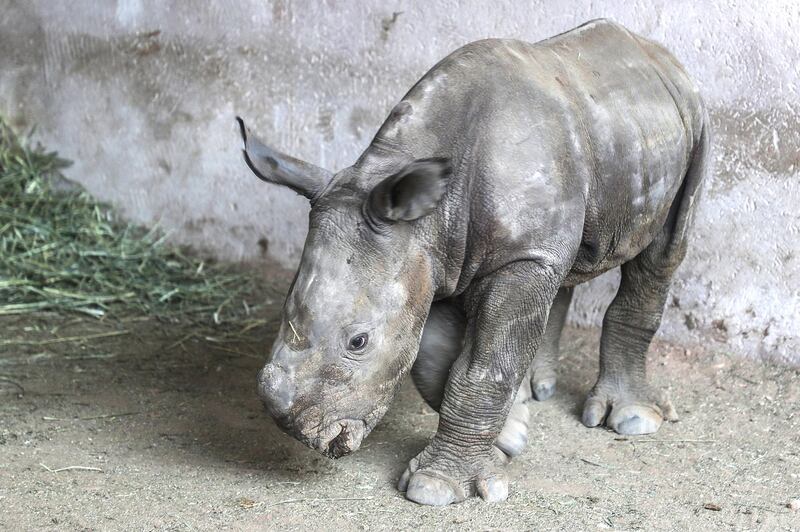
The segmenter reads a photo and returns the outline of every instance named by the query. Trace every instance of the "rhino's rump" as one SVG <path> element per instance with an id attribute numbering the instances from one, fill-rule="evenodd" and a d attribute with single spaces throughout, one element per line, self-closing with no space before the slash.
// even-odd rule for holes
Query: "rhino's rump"
<path id="1" fill-rule="evenodd" d="M 570 284 L 583 281 L 627 261 L 647 246 L 662 227 L 688 168 L 704 120 L 700 98 L 680 65 L 663 49 L 611 23 L 599 22 L 535 45 L 503 40 L 496 44 L 519 62 L 510 78 L 525 77 L 531 85 L 526 89 L 519 80 L 508 84 L 517 95 L 500 92 L 501 99 L 491 105 L 513 110 L 508 114 L 494 112 L 488 117 L 493 131 L 489 159 L 496 159 L 498 171 L 483 178 L 503 184 L 478 188 L 492 197 L 493 213 L 486 213 L 485 219 L 508 223 L 508 219 L 527 220 L 528 231 L 514 235 L 513 241 L 492 243 L 514 251 L 507 259 L 518 260 L 528 246 L 534 254 L 544 246 L 569 245 L 567 240 L 553 239 L 552 232 L 575 230 L 570 222 L 582 215 L 580 244 L 569 278 Z M 553 207 L 560 207 L 562 216 L 552 216 Z M 529 132 L 519 125 L 527 122 L 533 126 Z M 526 200 L 520 201 L 520 190 L 526 190 Z M 512 138 L 529 139 L 517 144 Z"/>
<path id="2" fill-rule="evenodd" d="M 547 45 L 562 65 L 558 77 L 575 121 L 576 135 L 580 140 L 566 156 L 586 162 L 587 201 L 581 246 L 572 271 L 574 279 L 600 273 L 633 257 L 651 242 L 655 234 L 661 230 L 688 168 L 703 125 L 702 103 L 696 90 L 677 61 L 660 46 L 633 35 L 615 24 L 603 23 L 592 29 L 551 40 Z"/>

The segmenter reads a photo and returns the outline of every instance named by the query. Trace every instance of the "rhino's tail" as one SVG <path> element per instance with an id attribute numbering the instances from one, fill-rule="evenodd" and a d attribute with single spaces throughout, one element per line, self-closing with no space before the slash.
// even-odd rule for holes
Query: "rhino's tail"
<path id="1" fill-rule="evenodd" d="M 704 111 L 701 132 L 693 152 L 692 158 L 682 183 L 674 200 L 667 221 L 667 227 L 669 238 L 663 253 L 670 261 L 680 263 L 686 254 L 688 233 L 693 224 L 694 217 L 701 194 L 704 181 L 710 166 L 710 128 L 707 114 Z"/>

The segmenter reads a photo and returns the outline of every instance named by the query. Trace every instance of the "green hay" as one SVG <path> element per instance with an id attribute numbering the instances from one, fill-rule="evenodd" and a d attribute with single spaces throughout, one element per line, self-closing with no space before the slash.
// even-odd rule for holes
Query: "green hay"
<path id="1" fill-rule="evenodd" d="M 82 190 L 57 190 L 53 183 L 60 179 L 60 171 L 67 162 L 22 138 L 0 118 L 0 315 L 22 314 L 46 311 L 82 313 L 97 317 L 111 315 L 117 317 L 139 314 L 208 322 L 216 324 L 250 312 L 245 295 L 252 297 L 256 291 L 253 278 L 238 272 L 185 254 L 164 244 L 165 236 L 154 230 L 149 231 L 116 221 L 108 207 L 98 202 Z"/>

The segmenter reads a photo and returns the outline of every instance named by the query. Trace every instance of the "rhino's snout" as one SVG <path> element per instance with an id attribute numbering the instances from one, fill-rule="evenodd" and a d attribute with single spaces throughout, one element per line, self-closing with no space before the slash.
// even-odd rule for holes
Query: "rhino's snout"
<path id="1" fill-rule="evenodd" d="M 297 413 L 292 411 L 295 406 L 296 389 L 287 371 L 281 365 L 270 362 L 258 373 L 258 393 L 267 410 L 279 426 L 303 442 L 330 458 L 338 458 L 351 453 L 358 449 L 369 431 L 365 422 L 360 419 L 343 418 L 325 426 L 323 421 L 301 416 L 297 418 Z"/>
<path id="2" fill-rule="evenodd" d="M 272 363 L 268 363 L 259 373 L 258 378 L 258 392 L 262 401 L 270 414 L 280 425 L 286 428 L 289 423 L 289 414 L 294 402 L 295 394 L 295 388 L 287 372 L 282 368 Z"/>

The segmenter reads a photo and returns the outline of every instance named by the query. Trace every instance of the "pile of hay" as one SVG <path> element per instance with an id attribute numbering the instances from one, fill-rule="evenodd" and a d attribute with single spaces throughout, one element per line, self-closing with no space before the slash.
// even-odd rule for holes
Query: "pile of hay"
<path id="1" fill-rule="evenodd" d="M 250 310 L 244 296 L 254 297 L 253 278 L 184 254 L 164 244 L 164 235 L 117 221 L 108 207 L 99 203 L 82 190 L 58 190 L 54 186 L 66 161 L 21 137 L 0 118 L 0 315 L 19 314 L 44 311 L 77 312 L 94 316 L 142 314 L 220 323 Z"/>

